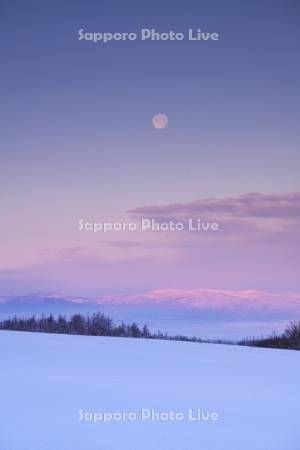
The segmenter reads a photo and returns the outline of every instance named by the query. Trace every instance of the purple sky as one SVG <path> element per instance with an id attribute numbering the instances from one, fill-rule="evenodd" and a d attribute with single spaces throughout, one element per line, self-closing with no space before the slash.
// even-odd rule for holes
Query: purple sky
<path id="1" fill-rule="evenodd" d="M 1 2 L 2 31 L 7 36 L 1 73 L 1 121 L 3 128 L 0 155 L 0 198 L 3 212 L 0 224 L 0 295 L 20 294 L 41 291 L 58 291 L 77 295 L 136 294 L 158 289 L 260 290 L 275 293 L 299 293 L 300 193 L 299 170 L 299 61 L 297 57 L 299 37 L 299 7 L 295 1 L 253 1 L 241 6 L 239 1 L 194 1 L 188 8 L 177 0 L 140 5 L 142 2 L 111 2 L 105 5 L 97 1 L 77 2 L 68 9 L 59 2 Z M 217 221 L 221 225 L 219 233 L 78 233 L 78 220 L 97 221 L 138 220 L 142 215 L 159 221 L 197 219 Z M 178 42 L 117 42 L 105 45 L 77 41 L 77 30 L 83 27 L 91 31 L 136 31 L 143 27 L 183 31 L 190 27 L 219 32 L 222 40 L 210 43 Z M 168 128 L 155 130 L 151 123 L 154 113 L 164 112 L 169 118 Z"/>

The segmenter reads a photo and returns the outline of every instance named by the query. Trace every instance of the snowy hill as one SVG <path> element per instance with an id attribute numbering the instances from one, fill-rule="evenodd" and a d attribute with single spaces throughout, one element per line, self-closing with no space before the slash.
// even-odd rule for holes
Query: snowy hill
<path id="1" fill-rule="evenodd" d="M 134 339 L 57 335 L 0 331 L 0 391 L 1 397 L 0 420 L 0 449 L 7 450 L 134 450 L 141 449 L 154 450 L 298 450 L 300 441 L 299 419 L 300 413 L 299 375 L 300 371 L 299 352 L 248 348 L 220 345 Z"/>

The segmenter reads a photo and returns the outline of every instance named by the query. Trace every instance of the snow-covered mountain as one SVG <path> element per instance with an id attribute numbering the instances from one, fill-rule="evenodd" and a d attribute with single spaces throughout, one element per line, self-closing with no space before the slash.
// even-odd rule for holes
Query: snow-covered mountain
<path id="1" fill-rule="evenodd" d="M 54 308 L 61 309 L 68 308 L 75 309 L 76 305 L 87 308 L 114 306 L 123 307 L 162 307 L 170 309 L 195 310 L 225 317 L 229 315 L 241 317 L 245 316 L 255 317 L 259 316 L 270 317 L 288 317 L 294 314 L 300 314 L 300 294 L 277 294 L 254 290 L 242 290 L 192 289 L 188 290 L 178 289 L 159 289 L 140 294 L 131 295 L 125 294 L 106 295 L 91 297 L 67 296 L 56 293 L 40 293 L 22 296 L 2 297 L 0 303 L 0 310 L 8 310 L 14 307 L 33 309 Z"/>

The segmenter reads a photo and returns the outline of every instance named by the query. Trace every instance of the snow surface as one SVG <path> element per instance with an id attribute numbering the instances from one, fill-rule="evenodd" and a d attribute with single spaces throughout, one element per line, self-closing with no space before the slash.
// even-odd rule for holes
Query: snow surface
<path id="1" fill-rule="evenodd" d="M 117 338 L 57 335 L 0 331 L 0 450 L 241 450 L 300 450 L 300 391 L 299 386 L 300 364 L 300 353 L 292 351 L 260 349 L 221 345 Z M 81 409 L 85 412 L 136 412 L 139 419 L 132 421 L 95 422 L 79 420 L 79 413 Z M 184 413 L 184 421 L 142 421 L 139 414 L 142 408 L 147 409 L 152 408 L 161 412 L 171 410 Z M 186 416 L 189 408 L 219 415 L 218 420 L 189 421 Z"/>

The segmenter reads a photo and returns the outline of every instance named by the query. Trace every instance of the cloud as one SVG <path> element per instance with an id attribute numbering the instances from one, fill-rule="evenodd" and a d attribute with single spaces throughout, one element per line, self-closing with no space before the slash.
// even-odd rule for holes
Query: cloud
<path id="1" fill-rule="evenodd" d="M 295 218 L 300 219 L 300 192 L 280 194 L 273 194 L 249 193 L 236 197 L 218 199 L 214 198 L 199 199 L 188 203 L 176 203 L 164 205 L 141 206 L 127 212 L 136 215 L 141 215 L 154 217 L 181 216 L 191 217 L 202 215 L 210 216 L 215 215 L 224 217 L 228 216 L 232 217 L 247 218 L 263 217 L 268 218 Z"/>
<path id="2" fill-rule="evenodd" d="M 146 241 L 144 238 L 140 240 L 114 240 L 100 241 L 100 243 L 106 246 L 113 248 L 128 250 L 143 249 L 157 249 L 166 248 L 166 249 L 174 247 L 174 240 L 163 241 L 155 240 L 150 240 Z"/>
<path id="3" fill-rule="evenodd" d="M 32 273 L 33 273 L 31 268 L 16 268 L 14 269 L 0 269 L 0 278 L 14 278 L 16 277 L 29 275 Z"/>
<path id="4" fill-rule="evenodd" d="M 113 264 L 140 263 L 148 263 L 157 261 L 158 259 L 162 261 L 173 261 L 179 251 L 171 240 L 161 241 L 153 239 L 149 241 L 145 241 L 141 235 L 139 240 L 99 240 L 92 246 L 75 246 L 56 248 L 47 248 L 40 251 L 41 260 L 40 265 L 45 265 L 48 267 L 51 265 L 59 266 L 64 265 L 80 265 L 100 267 L 104 264 L 109 265 Z"/>
<path id="5" fill-rule="evenodd" d="M 293 245 L 300 242 L 299 230 L 300 226 L 300 192 L 292 192 L 294 193 L 275 194 L 249 193 L 235 197 L 223 198 L 206 198 L 184 203 L 177 203 L 162 205 L 143 206 L 127 211 L 135 217 L 146 217 L 162 222 L 171 220 L 184 222 L 189 219 L 213 222 L 218 222 L 221 233 L 215 233 L 213 237 L 219 239 L 232 237 L 234 239 L 229 243 L 245 241 L 252 244 Z M 202 237 L 200 233 L 196 233 L 197 237 Z"/>
<path id="6" fill-rule="evenodd" d="M 81 260 L 84 256 L 85 258 L 87 250 L 85 247 L 77 246 L 71 246 L 69 247 L 57 248 L 53 249 L 49 248 L 41 250 L 40 254 L 43 257 L 69 261 L 76 261 Z"/>

